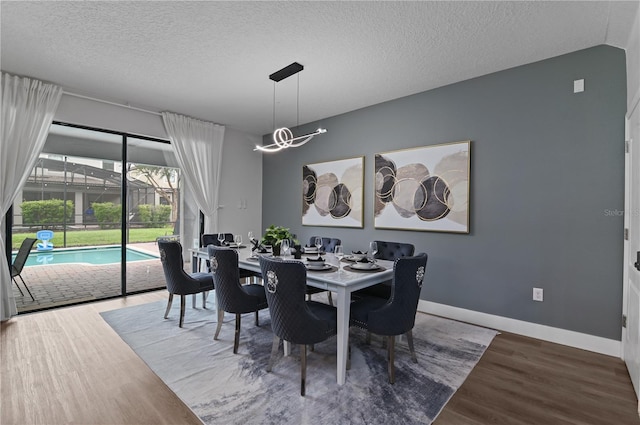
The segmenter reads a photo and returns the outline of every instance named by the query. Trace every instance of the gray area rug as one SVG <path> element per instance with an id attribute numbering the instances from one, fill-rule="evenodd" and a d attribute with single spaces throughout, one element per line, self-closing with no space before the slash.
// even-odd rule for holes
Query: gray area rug
<path id="1" fill-rule="evenodd" d="M 163 319 L 166 302 L 156 302 L 101 313 L 102 317 L 154 372 L 207 424 L 430 424 L 471 371 L 495 336 L 495 331 L 429 315 L 418 313 L 413 333 L 418 363 L 412 363 L 405 337 L 396 343 L 396 384 L 388 384 L 386 351 L 382 346 L 380 337 L 373 336 L 371 345 L 365 344 L 365 333 L 353 327 L 350 333 L 351 353 L 351 369 L 347 371 L 347 382 L 343 387 L 336 384 L 336 339 L 332 338 L 315 346 L 315 352 L 308 351 L 306 397 L 300 397 L 300 357 L 296 346 L 291 355 L 284 358 L 282 348 L 271 373 L 266 372 L 273 337 L 268 310 L 260 311 L 260 327 L 255 327 L 253 314 L 243 315 L 239 352 L 235 356 L 232 352 L 234 325 L 233 315 L 226 314 L 219 341 L 212 340 L 216 325 L 216 310 L 187 307 L 184 328 L 178 328 L 179 302 L 175 302 L 168 319 Z"/>

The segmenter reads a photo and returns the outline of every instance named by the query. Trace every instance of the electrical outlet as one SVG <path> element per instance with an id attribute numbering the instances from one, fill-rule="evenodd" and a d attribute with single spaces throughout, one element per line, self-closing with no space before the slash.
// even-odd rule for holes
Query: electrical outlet
<path id="1" fill-rule="evenodd" d="M 533 291 L 533 300 L 536 301 L 542 302 L 543 300 L 543 289 L 541 288 L 535 288 L 534 286 Z"/>

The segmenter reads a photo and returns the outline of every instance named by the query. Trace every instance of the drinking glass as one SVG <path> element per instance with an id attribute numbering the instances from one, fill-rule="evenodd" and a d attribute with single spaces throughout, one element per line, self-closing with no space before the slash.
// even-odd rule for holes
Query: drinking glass
<path id="1" fill-rule="evenodd" d="M 341 261 L 344 256 L 344 253 L 342 245 L 336 245 L 334 249 L 334 253 L 336 257 L 338 260 L 338 271 L 340 274 L 341 270 Z"/>
<path id="2" fill-rule="evenodd" d="M 234 237 L 234 241 L 238 249 L 240 247 L 242 243 L 242 236 L 240 234 L 236 234 Z"/>
<path id="3" fill-rule="evenodd" d="M 248 232 L 248 237 L 251 243 L 252 242 L 254 241 L 254 233 L 251 231 Z"/>
<path id="4" fill-rule="evenodd" d="M 369 246 L 369 250 L 372 262 L 375 262 L 375 255 L 377 254 L 378 250 L 377 244 L 375 241 L 371 241 Z"/>
<path id="5" fill-rule="evenodd" d="M 283 239 L 281 242 L 281 252 L 283 257 L 286 257 L 288 251 L 290 247 L 290 244 L 288 239 Z"/>
<path id="6" fill-rule="evenodd" d="M 217 237 L 220 246 L 224 246 L 225 238 L 225 234 L 223 233 L 219 233 Z"/>
<path id="7" fill-rule="evenodd" d="M 320 237 L 316 237 L 314 241 L 314 243 L 317 248 L 318 254 L 318 258 L 320 258 L 320 251 L 323 244 L 322 242 L 322 238 Z"/>

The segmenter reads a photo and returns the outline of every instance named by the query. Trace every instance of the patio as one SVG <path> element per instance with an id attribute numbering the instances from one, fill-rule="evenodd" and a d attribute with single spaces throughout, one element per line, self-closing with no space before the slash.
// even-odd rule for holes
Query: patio
<path id="1" fill-rule="evenodd" d="M 17 307 L 19 313 L 26 313 L 31 311 L 54 307 L 58 307 L 86 301 L 92 301 L 120 295 L 121 286 L 120 279 L 121 269 L 120 264 L 98 265 L 73 264 L 43 265 L 24 267 L 22 275 L 35 299 L 33 302 L 18 278 L 20 286 L 24 293 L 23 297 L 16 286 L 12 284 Z M 127 263 L 127 291 L 132 292 L 166 287 L 165 279 L 161 263 L 159 259 L 154 259 Z M 158 256 L 158 249 L 155 242 L 147 243 L 130 244 L 129 246 Z M 185 270 L 191 272 L 190 262 L 185 262 Z M 190 260 L 190 256 L 186 256 L 185 261 Z"/>

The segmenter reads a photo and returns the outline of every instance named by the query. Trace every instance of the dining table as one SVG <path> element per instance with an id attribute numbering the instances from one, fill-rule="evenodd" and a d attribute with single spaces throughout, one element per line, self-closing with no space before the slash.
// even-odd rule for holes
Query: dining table
<path id="1" fill-rule="evenodd" d="M 376 268 L 369 270 L 361 270 L 351 269 L 348 255 L 340 262 L 334 254 L 326 253 L 322 255 L 326 263 L 334 267 L 318 270 L 307 269 L 307 285 L 333 292 L 337 295 L 335 299 L 337 311 L 337 383 L 342 386 L 346 380 L 346 370 L 348 354 L 349 325 L 351 296 L 353 292 L 391 279 L 393 275 L 393 261 L 376 260 Z M 271 255 L 270 253 L 262 254 L 255 254 L 248 248 L 237 249 L 239 268 L 257 272 L 260 272 L 259 255 Z M 200 259 L 208 259 L 207 247 L 190 250 L 193 257 L 194 271 Z M 286 260 L 306 262 L 310 255 L 304 255 L 299 261 L 291 256 L 280 257 Z M 317 257 L 318 253 L 310 254 Z"/>

